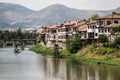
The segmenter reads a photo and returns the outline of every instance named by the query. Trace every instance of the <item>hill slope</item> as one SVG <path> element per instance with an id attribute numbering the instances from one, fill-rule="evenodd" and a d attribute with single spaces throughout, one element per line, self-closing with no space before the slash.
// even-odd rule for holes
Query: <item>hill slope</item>
<path id="1" fill-rule="evenodd" d="M 0 28 L 10 27 L 15 28 L 20 27 L 24 28 L 25 27 L 31 27 L 37 25 L 42 26 L 40 25 L 51 24 L 65 21 L 66 20 L 77 20 L 78 18 L 81 19 L 86 19 L 90 17 L 91 15 L 95 14 L 99 14 L 101 16 L 108 14 L 114 12 L 112 11 L 120 12 L 120 7 L 116 9 L 112 10 L 101 11 L 93 10 L 81 10 L 65 7 L 67 6 L 57 4 L 49 6 L 39 11 L 34 11 L 17 4 L 4 3 L 0 3 Z"/>
<path id="2" fill-rule="evenodd" d="M 78 18 L 81 19 L 86 19 L 90 17 L 91 15 L 96 14 L 100 14 L 98 15 L 103 16 L 105 15 L 113 12 L 114 11 L 120 12 L 120 8 L 118 8 L 114 10 L 101 11 L 93 10 L 81 10 L 70 8 L 67 7 L 63 5 L 56 4 L 54 5 L 48 6 L 48 7 L 42 10 L 35 12 L 33 12 L 33 13 L 29 15 L 24 18 L 27 22 L 35 23 L 40 25 L 49 24 L 60 22 L 62 22 L 66 20 L 77 20 Z"/>

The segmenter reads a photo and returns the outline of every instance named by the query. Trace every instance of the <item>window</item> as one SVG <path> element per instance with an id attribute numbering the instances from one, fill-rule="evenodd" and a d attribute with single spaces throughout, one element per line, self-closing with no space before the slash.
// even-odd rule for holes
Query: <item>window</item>
<path id="1" fill-rule="evenodd" d="M 97 22 L 97 26 L 99 24 L 98 20 Z"/>
<path id="2" fill-rule="evenodd" d="M 75 28 L 73 28 L 74 33 L 76 31 L 78 30 Z"/>
<path id="3" fill-rule="evenodd" d="M 107 29 L 105 29 L 105 33 L 107 33 Z"/>
<path id="4" fill-rule="evenodd" d="M 88 28 L 89 30 L 89 25 Z"/>
<path id="5" fill-rule="evenodd" d="M 111 21 L 107 21 L 107 25 L 110 25 L 111 23 Z"/>
<path id="6" fill-rule="evenodd" d="M 98 36 L 98 33 L 95 33 L 95 36 Z"/>
<path id="7" fill-rule="evenodd" d="M 118 24 L 118 21 L 114 21 L 114 23 Z"/>
<path id="8" fill-rule="evenodd" d="M 93 24 L 93 28 L 94 30 L 94 26 Z"/>
<path id="9" fill-rule="evenodd" d="M 110 29 L 108 29 L 108 32 L 110 32 Z"/>
<path id="10" fill-rule="evenodd" d="M 100 33 L 100 29 L 98 29 L 99 31 L 98 32 Z"/>
<path id="11" fill-rule="evenodd" d="M 102 29 L 102 33 L 104 33 L 104 29 Z"/>
<path id="12" fill-rule="evenodd" d="M 91 30 L 91 26 L 89 26 L 90 28 Z"/>
<path id="13" fill-rule="evenodd" d="M 103 21 L 100 21 L 100 24 L 103 25 Z"/>
<path id="14" fill-rule="evenodd" d="M 99 21 L 99 25 L 102 26 L 103 25 L 103 21 Z"/>

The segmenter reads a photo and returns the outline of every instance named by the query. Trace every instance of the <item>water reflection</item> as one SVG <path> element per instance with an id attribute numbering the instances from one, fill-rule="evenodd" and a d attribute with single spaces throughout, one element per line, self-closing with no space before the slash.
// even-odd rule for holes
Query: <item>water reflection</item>
<path id="1" fill-rule="evenodd" d="M 52 58 L 44 57 L 28 50 L 29 49 L 26 49 L 19 54 L 18 55 L 14 54 L 14 52 L 12 48 L 0 48 L 0 80 L 120 80 L 120 67 L 118 66 L 102 65 L 101 63 L 100 65 L 91 63 L 87 63 L 74 60 L 66 59 L 62 59 Z"/>
<path id="2" fill-rule="evenodd" d="M 55 80 L 59 79 L 57 80 L 119 80 L 120 72 L 120 68 L 116 66 L 104 65 L 92 64 L 92 63 L 90 64 L 77 61 L 73 60 L 58 59 L 50 58 L 45 58 L 43 59 L 44 63 L 43 68 L 44 66 L 44 72 L 46 76 L 47 79 Z"/>

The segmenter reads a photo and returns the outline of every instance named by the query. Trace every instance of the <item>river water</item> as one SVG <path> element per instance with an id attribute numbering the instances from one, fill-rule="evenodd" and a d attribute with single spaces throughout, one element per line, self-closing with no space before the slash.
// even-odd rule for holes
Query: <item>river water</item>
<path id="1" fill-rule="evenodd" d="M 0 80 L 120 80 L 120 66 L 102 65 L 104 64 L 97 65 L 99 64 L 87 63 L 73 60 L 65 59 L 61 59 L 47 58 L 35 53 L 28 50 L 28 48 L 24 48 L 26 49 L 19 54 L 15 54 L 13 51 L 13 48 L 0 48 Z"/>

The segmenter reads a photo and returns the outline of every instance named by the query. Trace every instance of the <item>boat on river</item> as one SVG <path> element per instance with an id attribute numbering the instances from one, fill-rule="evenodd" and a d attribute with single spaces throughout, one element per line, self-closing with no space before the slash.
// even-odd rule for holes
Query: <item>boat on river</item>
<path id="1" fill-rule="evenodd" d="M 20 53 L 20 49 L 16 48 L 14 49 L 14 53 Z"/>
<path id="2" fill-rule="evenodd" d="M 16 48 L 14 49 L 14 53 L 20 53 L 20 49 Z"/>

